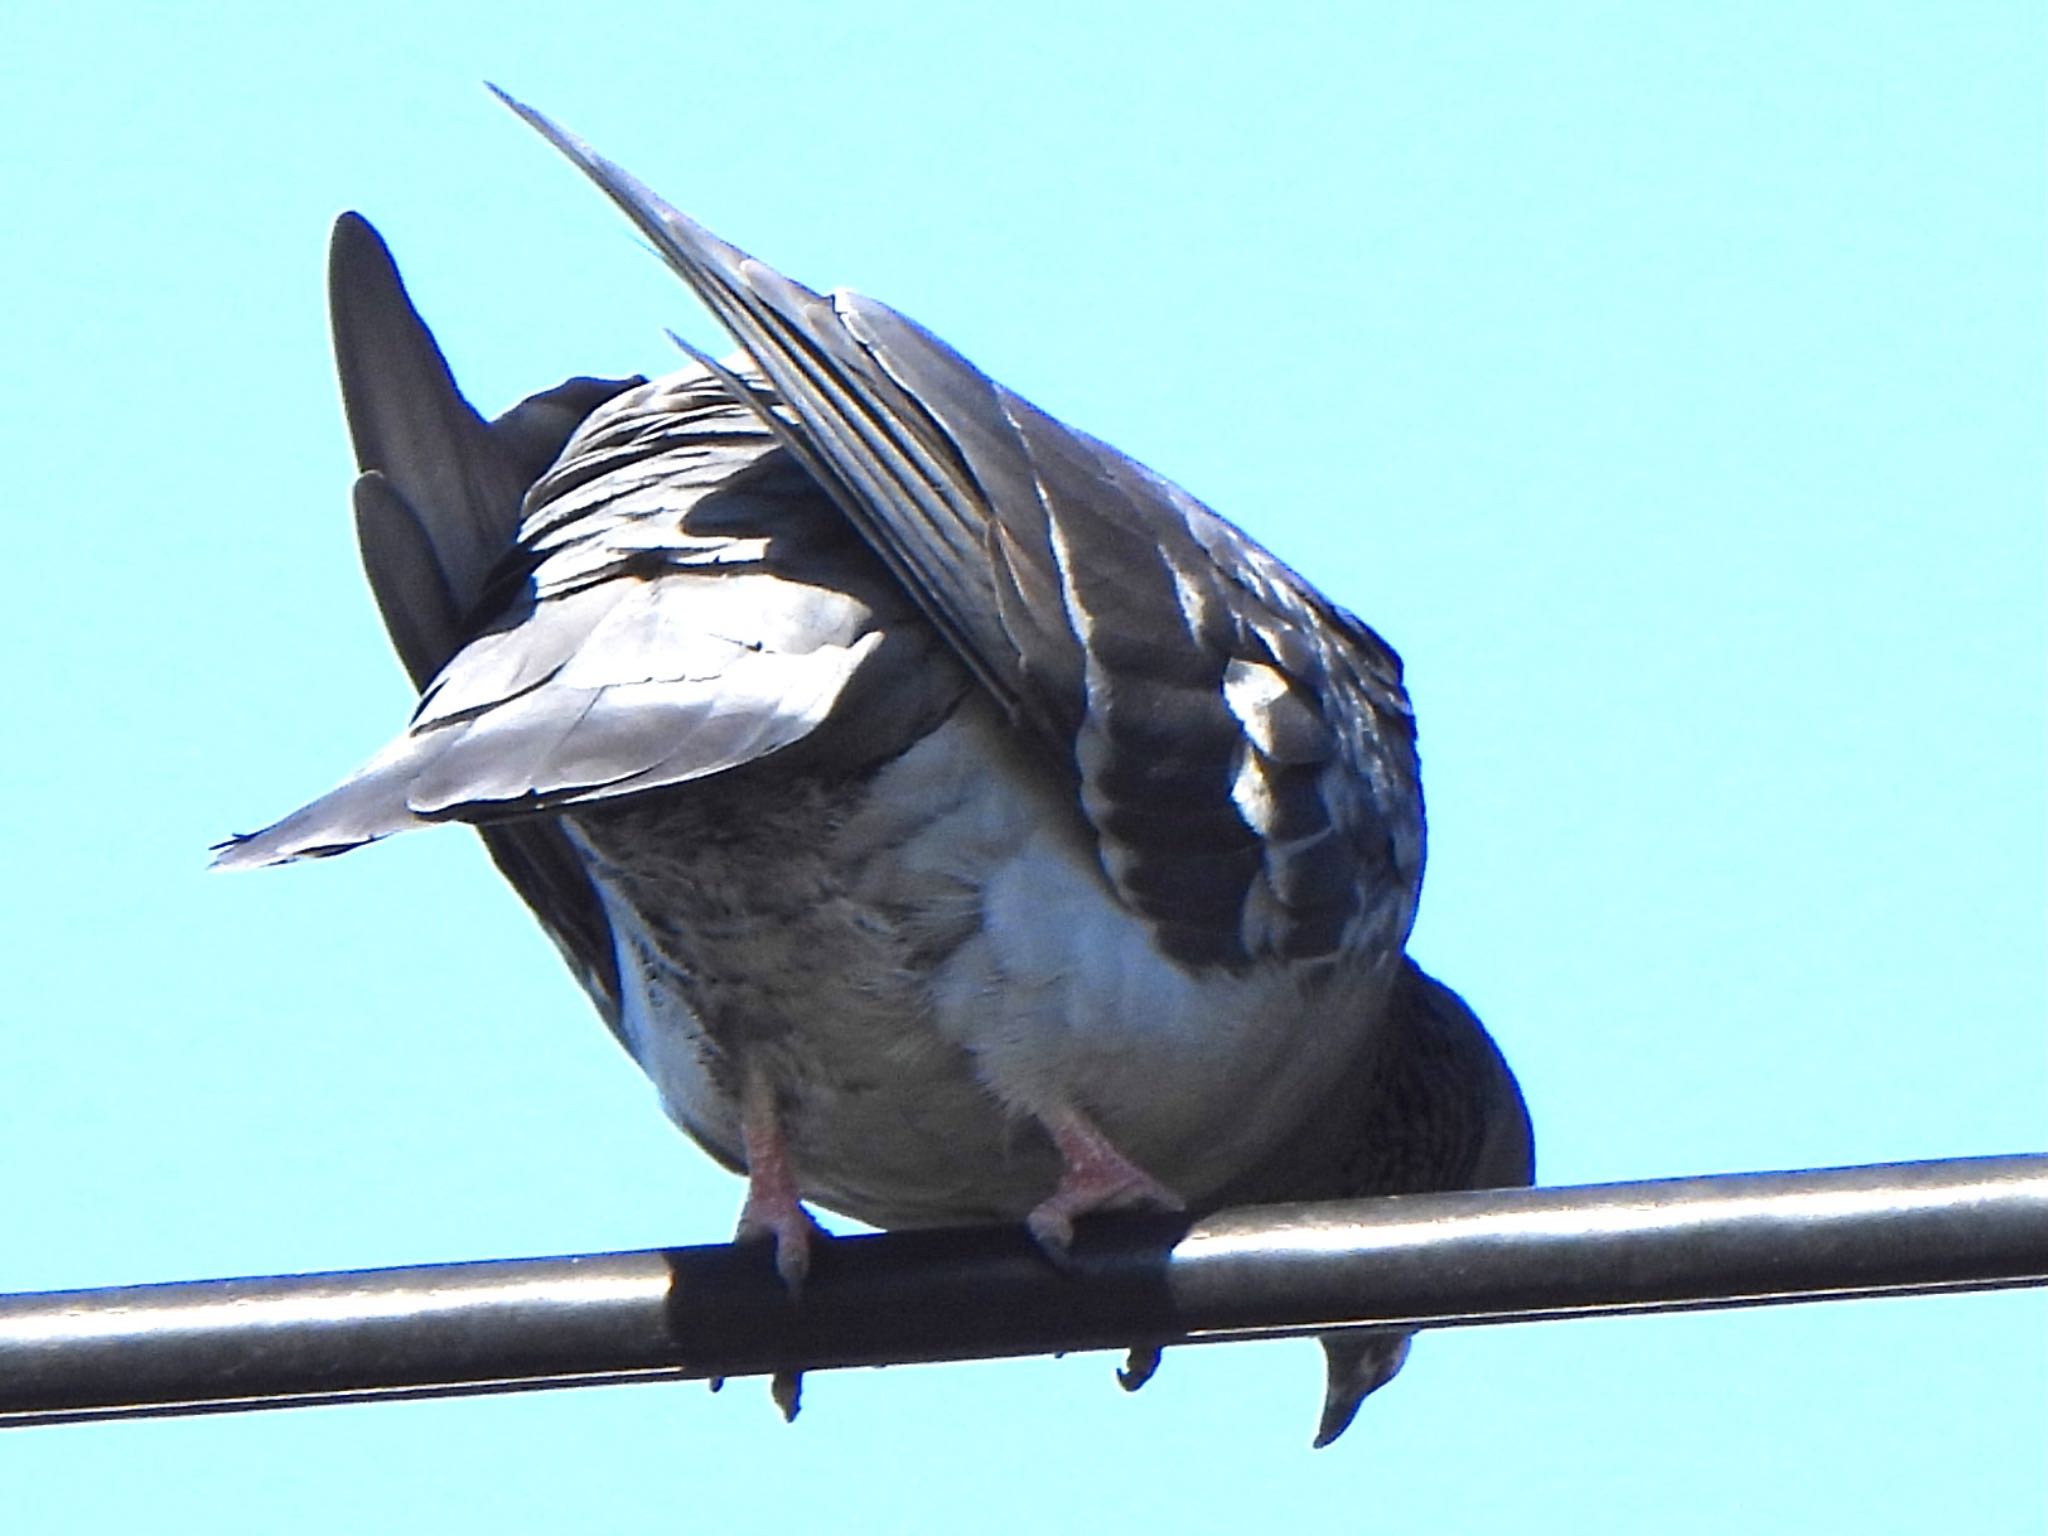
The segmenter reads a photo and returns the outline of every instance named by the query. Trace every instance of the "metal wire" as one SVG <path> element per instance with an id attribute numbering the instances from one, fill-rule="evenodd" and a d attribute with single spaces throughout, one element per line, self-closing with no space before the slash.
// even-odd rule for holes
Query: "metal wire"
<path id="1" fill-rule="evenodd" d="M 0 1297 L 0 1425 L 22 1425 L 673 1378 L 697 1378 L 1299 1334 L 1350 1325 L 1413 1328 L 2048 1284 L 2048 1154 L 1227 1211 L 1200 1220 L 1136 1215 L 1083 1223 L 1070 1270 L 1056 1269 L 1013 1227 L 842 1238 L 822 1245 L 802 1297 L 788 1295 L 761 1247 L 713 1247 L 173 1284 Z"/>

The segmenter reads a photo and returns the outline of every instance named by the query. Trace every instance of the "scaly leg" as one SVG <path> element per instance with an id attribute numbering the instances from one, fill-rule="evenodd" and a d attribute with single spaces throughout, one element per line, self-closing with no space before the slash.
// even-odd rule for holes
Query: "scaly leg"
<path id="1" fill-rule="evenodd" d="M 1126 1158 L 1084 1114 L 1068 1105 L 1038 1116 L 1062 1158 L 1063 1172 L 1055 1192 L 1031 1211 L 1026 1224 L 1037 1242 L 1056 1263 L 1064 1263 L 1072 1240 L 1074 1218 L 1105 1210 L 1131 1208 L 1178 1210 L 1186 1208 L 1178 1195 Z"/>
<path id="2" fill-rule="evenodd" d="M 782 1130 L 773 1087 L 758 1067 L 749 1066 L 741 1090 L 741 1131 L 748 1176 L 748 1191 L 737 1227 L 736 1242 L 766 1237 L 773 1241 L 775 1267 L 793 1296 L 800 1291 L 810 1264 L 812 1239 L 821 1232 L 801 1203 Z"/>

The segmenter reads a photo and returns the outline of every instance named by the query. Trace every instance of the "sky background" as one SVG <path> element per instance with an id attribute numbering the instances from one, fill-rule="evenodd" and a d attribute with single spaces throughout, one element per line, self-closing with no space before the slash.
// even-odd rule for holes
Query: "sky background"
<path id="1" fill-rule="evenodd" d="M 352 471 L 326 349 L 322 265 L 330 219 L 355 207 L 381 226 L 471 397 L 489 412 L 569 374 L 668 369 L 663 326 L 714 333 L 603 200 L 482 91 L 489 78 L 545 109 L 725 235 L 814 285 L 860 287 L 921 319 L 1021 393 L 1180 480 L 1366 618 L 1404 654 L 1421 725 L 1433 849 L 1414 952 L 1478 1008 L 1522 1077 L 1549 1184 L 2043 1149 L 2048 1112 L 2044 483 L 2045 30 L 2036 5 L 742 5 L 667 0 L 591 8 L 351 4 L 302 22 L 289 7 L 8 7 L 1 25 L 0 423 L 6 471 L 5 1029 L 0 1031 L 0 1291 L 712 1242 L 729 1233 L 741 1187 L 676 1134 L 468 834 L 438 831 L 302 870 L 210 877 L 204 850 L 320 792 L 399 727 L 410 701 L 356 566 L 345 496 Z M 661 1386 L 19 1432 L 0 1436 L 9 1532 L 636 1529 L 1809 1531 L 2037 1533 L 2048 1517 L 2048 1300 L 2033 1292 L 1439 1333 L 1333 1451 L 1310 1454 L 1320 1363 L 1307 1342 L 1176 1351 L 1142 1395 L 1117 1392 L 1108 1356 L 816 1376 L 790 1429 L 757 1384 Z"/>

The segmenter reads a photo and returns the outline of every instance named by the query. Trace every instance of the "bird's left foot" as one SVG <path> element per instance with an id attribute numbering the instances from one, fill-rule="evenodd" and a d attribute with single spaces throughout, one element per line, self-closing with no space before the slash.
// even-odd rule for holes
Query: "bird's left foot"
<path id="1" fill-rule="evenodd" d="M 1040 1118 L 1060 1154 L 1064 1170 L 1055 1192 L 1027 1215 L 1027 1226 L 1039 1245 L 1057 1265 L 1067 1263 L 1075 1218 L 1112 1209 L 1155 1209 L 1177 1211 L 1186 1208 L 1183 1199 L 1123 1155 L 1094 1124 L 1077 1110 L 1066 1109 Z"/>

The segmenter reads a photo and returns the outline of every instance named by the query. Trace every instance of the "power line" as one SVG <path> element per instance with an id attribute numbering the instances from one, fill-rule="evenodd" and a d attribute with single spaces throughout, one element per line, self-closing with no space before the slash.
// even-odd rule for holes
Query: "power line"
<path id="1" fill-rule="evenodd" d="M 1418 1328 L 2048 1284 L 2048 1154 L 1223 1211 L 1205 1218 L 1126 1216 L 1082 1224 L 1070 1272 L 1053 1268 L 1018 1227 L 979 1228 L 842 1238 L 823 1245 L 801 1298 L 788 1296 L 762 1247 L 722 1246 L 157 1285 L 0 1297 L 0 1426 L 1088 1350 L 1300 1334 L 1346 1325 Z"/>

